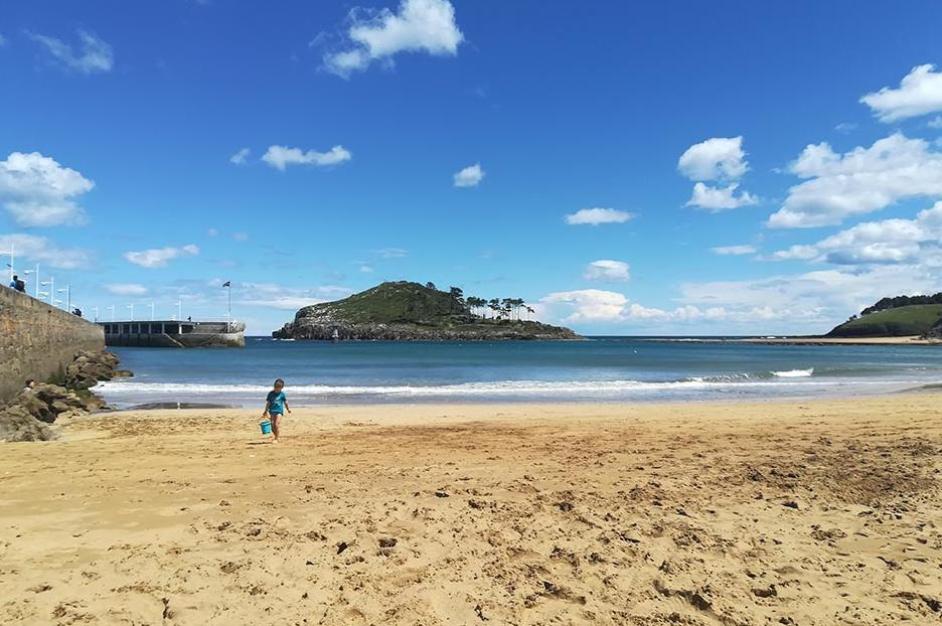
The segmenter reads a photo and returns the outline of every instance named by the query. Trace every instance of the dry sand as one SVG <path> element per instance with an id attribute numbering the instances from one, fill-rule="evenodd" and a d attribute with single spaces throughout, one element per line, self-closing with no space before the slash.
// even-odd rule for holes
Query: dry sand
<path id="1" fill-rule="evenodd" d="M 0 624 L 559 624 L 802 625 L 942 624 L 942 395 L 912 394 L 852 401 L 666 405 L 368 406 L 298 410 L 286 420 L 287 438 L 277 446 L 262 442 L 255 412 L 231 410 L 119 413 L 73 421 L 59 442 L 2 445 L 0 453 Z"/>

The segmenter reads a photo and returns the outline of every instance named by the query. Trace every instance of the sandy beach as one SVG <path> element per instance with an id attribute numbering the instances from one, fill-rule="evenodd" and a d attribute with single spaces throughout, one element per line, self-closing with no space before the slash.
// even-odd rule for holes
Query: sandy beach
<path id="1" fill-rule="evenodd" d="M 925 338 L 918 335 L 911 336 L 863 337 L 815 337 L 811 336 L 803 337 L 778 337 L 756 338 L 737 340 L 749 343 L 797 345 L 942 345 L 942 340 L 931 338 Z"/>
<path id="2" fill-rule="evenodd" d="M 908 394 L 858 400 L 739 404 L 613 405 L 345 406 L 298 410 L 286 420 L 286 439 L 274 446 L 261 439 L 255 410 L 128 411 L 73 420 L 62 428 L 61 441 L 3 445 L 0 461 L 0 624 L 629 624 L 738 625 L 929 624 L 942 622 L 942 394 Z"/>

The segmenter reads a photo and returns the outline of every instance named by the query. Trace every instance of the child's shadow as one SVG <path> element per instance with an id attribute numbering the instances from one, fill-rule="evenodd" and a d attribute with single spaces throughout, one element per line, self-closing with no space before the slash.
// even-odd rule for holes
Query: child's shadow
<path id="1" fill-rule="evenodd" d="M 269 441 L 254 441 L 252 442 L 248 442 L 247 445 L 250 446 L 269 445 L 273 442 Z"/>

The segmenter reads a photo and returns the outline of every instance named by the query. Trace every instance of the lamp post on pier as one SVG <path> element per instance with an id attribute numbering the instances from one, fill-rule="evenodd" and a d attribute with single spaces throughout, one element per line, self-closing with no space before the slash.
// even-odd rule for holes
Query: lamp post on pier
<path id="1" fill-rule="evenodd" d="M 67 309 L 70 313 L 72 312 L 71 289 L 71 285 L 69 284 L 63 289 L 59 289 L 57 293 L 63 293 L 67 294 Z"/>
<path id="2" fill-rule="evenodd" d="M 49 297 L 49 304 L 54 306 L 54 302 L 55 296 L 54 277 L 50 276 L 49 280 L 41 283 L 42 286 L 48 287 L 48 291 L 41 294 Z"/>

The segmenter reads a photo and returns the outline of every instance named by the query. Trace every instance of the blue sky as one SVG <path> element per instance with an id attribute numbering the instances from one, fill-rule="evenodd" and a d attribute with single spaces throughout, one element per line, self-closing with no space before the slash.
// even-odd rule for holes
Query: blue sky
<path id="1" fill-rule="evenodd" d="M 175 0 L 160 3 L 86 2 L 5 3 L 0 9 L 0 251 L 14 244 L 18 272 L 40 265 L 40 278 L 72 287 L 74 300 L 88 312 L 126 317 L 132 302 L 139 317 L 172 315 L 181 299 L 185 316 L 225 316 L 224 280 L 233 281 L 234 316 L 248 321 L 250 333 L 268 334 L 306 303 L 337 298 L 385 280 L 406 279 L 461 286 L 471 295 L 526 298 L 545 318 L 590 333 L 820 333 L 883 295 L 940 291 L 942 260 L 942 71 L 941 4 L 915 1 L 889 11 L 883 2 L 700 3 L 393 1 L 263 3 Z"/>

